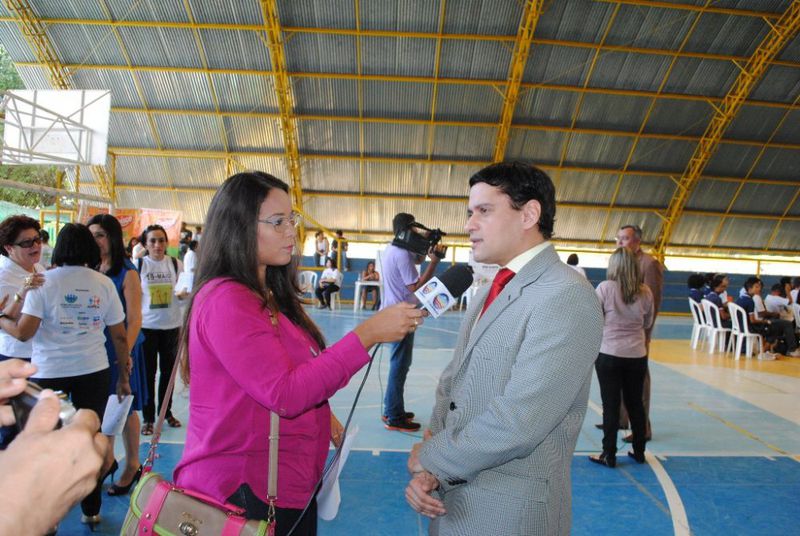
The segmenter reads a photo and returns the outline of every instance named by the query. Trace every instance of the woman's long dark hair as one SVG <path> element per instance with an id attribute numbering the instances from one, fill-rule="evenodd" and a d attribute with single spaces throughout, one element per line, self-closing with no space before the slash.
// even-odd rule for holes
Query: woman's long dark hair
<path id="1" fill-rule="evenodd" d="M 97 214 L 88 221 L 87 226 L 95 225 L 99 225 L 106 234 L 109 244 L 109 251 L 111 259 L 110 267 L 106 275 L 113 277 L 120 273 L 124 265 L 124 261 L 127 256 L 123 239 L 121 224 L 113 215 L 107 214 Z M 97 268 L 99 271 L 99 264 Z"/>
<path id="2" fill-rule="evenodd" d="M 324 337 L 302 307 L 299 297 L 301 293 L 297 279 L 297 258 L 284 266 L 268 266 L 266 272 L 266 289 L 261 286 L 258 273 L 257 220 L 261 205 L 271 190 L 277 188 L 287 193 L 289 189 L 287 184 L 271 175 L 256 170 L 237 174 L 228 178 L 215 194 L 209 207 L 204 227 L 201 251 L 195 273 L 192 297 L 181 334 L 182 377 L 188 385 L 189 381 L 188 344 L 190 323 L 194 299 L 201 288 L 215 278 L 229 278 L 245 286 L 261 298 L 263 308 L 282 313 L 309 334 L 321 348 L 325 347 Z"/>

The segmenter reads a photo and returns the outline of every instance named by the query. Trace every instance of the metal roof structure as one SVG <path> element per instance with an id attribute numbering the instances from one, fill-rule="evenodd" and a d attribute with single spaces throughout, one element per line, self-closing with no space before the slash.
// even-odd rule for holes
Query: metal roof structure
<path id="1" fill-rule="evenodd" d="M 411 212 L 424 223 L 462 238 L 469 175 L 493 161 L 520 160 L 534 163 L 549 173 L 557 186 L 556 238 L 563 246 L 608 248 L 619 224 L 637 223 L 658 253 L 796 254 L 800 243 L 800 0 L 216 0 L 4 0 L 0 12 L 0 37 L 28 88 L 110 89 L 113 97 L 107 169 L 83 169 L 69 176 L 82 193 L 113 195 L 120 207 L 180 208 L 188 222 L 201 222 L 216 187 L 232 172 L 258 168 L 291 182 L 294 202 L 311 220 L 354 238 L 386 235 L 394 212 Z"/>

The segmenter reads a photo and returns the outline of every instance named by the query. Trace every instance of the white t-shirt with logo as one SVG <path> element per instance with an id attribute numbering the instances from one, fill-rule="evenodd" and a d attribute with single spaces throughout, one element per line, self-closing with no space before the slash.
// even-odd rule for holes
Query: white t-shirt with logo
<path id="1" fill-rule="evenodd" d="M 167 330 L 181 327 L 182 317 L 179 300 L 174 294 L 175 287 L 178 281 L 178 274 L 181 270 L 181 262 L 176 260 L 178 269 L 176 272 L 172 257 L 166 256 L 160 261 L 156 261 L 148 256 L 142 257 L 140 272 L 142 291 L 142 327 L 149 329 Z"/>
<path id="2" fill-rule="evenodd" d="M 41 323 L 33 339 L 32 361 L 38 368 L 36 378 L 52 378 L 71 377 L 94 373 L 109 367 L 105 344 L 106 338 L 104 332 L 106 326 L 122 323 L 125 319 L 123 307 L 111 278 L 89 268 L 78 266 L 64 266 L 48 271 L 44 285 L 27 293 L 22 313 L 42 319 Z"/>
<path id="3" fill-rule="evenodd" d="M 25 280 L 31 274 L 7 256 L 3 255 L 0 258 L 0 299 L 4 296 L 8 296 L 9 300 L 13 300 L 15 294 L 24 286 Z M 25 358 L 29 359 L 32 352 L 32 341 L 22 342 L 0 329 L 0 354 L 9 357 Z M 37 263 L 34 267 L 36 272 L 45 273 L 45 268 L 41 265 Z"/>

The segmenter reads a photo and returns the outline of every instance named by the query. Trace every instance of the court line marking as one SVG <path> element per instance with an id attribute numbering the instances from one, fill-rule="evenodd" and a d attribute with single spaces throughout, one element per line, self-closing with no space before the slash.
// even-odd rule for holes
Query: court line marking
<path id="1" fill-rule="evenodd" d="M 735 431 L 756 442 L 761 444 L 772 451 L 800 462 L 800 456 L 794 455 L 762 439 L 758 436 L 738 425 L 728 420 L 708 409 L 695 403 L 690 401 L 688 403 L 689 407 L 716 420 Z"/>
<path id="2" fill-rule="evenodd" d="M 673 526 L 675 536 L 690 536 L 691 532 L 685 508 L 676 487 L 661 463 L 654 454 L 648 451 L 645 453 L 646 459 L 663 490 L 666 498 Z M 588 404 L 591 409 L 600 416 L 602 416 L 602 408 L 589 399 Z"/>

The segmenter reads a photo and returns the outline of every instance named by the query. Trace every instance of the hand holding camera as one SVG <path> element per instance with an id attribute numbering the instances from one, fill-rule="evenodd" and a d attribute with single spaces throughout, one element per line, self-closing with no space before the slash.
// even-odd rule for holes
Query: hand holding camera
<path id="1" fill-rule="evenodd" d="M 0 455 L 0 496 L 5 497 L 0 507 L 0 529 L 10 534 L 43 534 L 52 528 L 67 512 L 76 503 L 90 492 L 96 484 L 108 443 L 107 439 L 99 433 L 99 418 L 94 412 L 86 410 L 76 411 L 65 399 L 61 399 L 52 391 L 39 389 L 25 380 L 37 371 L 35 366 L 20 360 L 13 359 L 0 363 L 0 421 L 6 425 L 15 424 L 15 418 L 8 400 L 25 412 L 26 425 L 23 430 Z M 64 425 L 63 429 L 55 430 L 60 424 Z"/>

